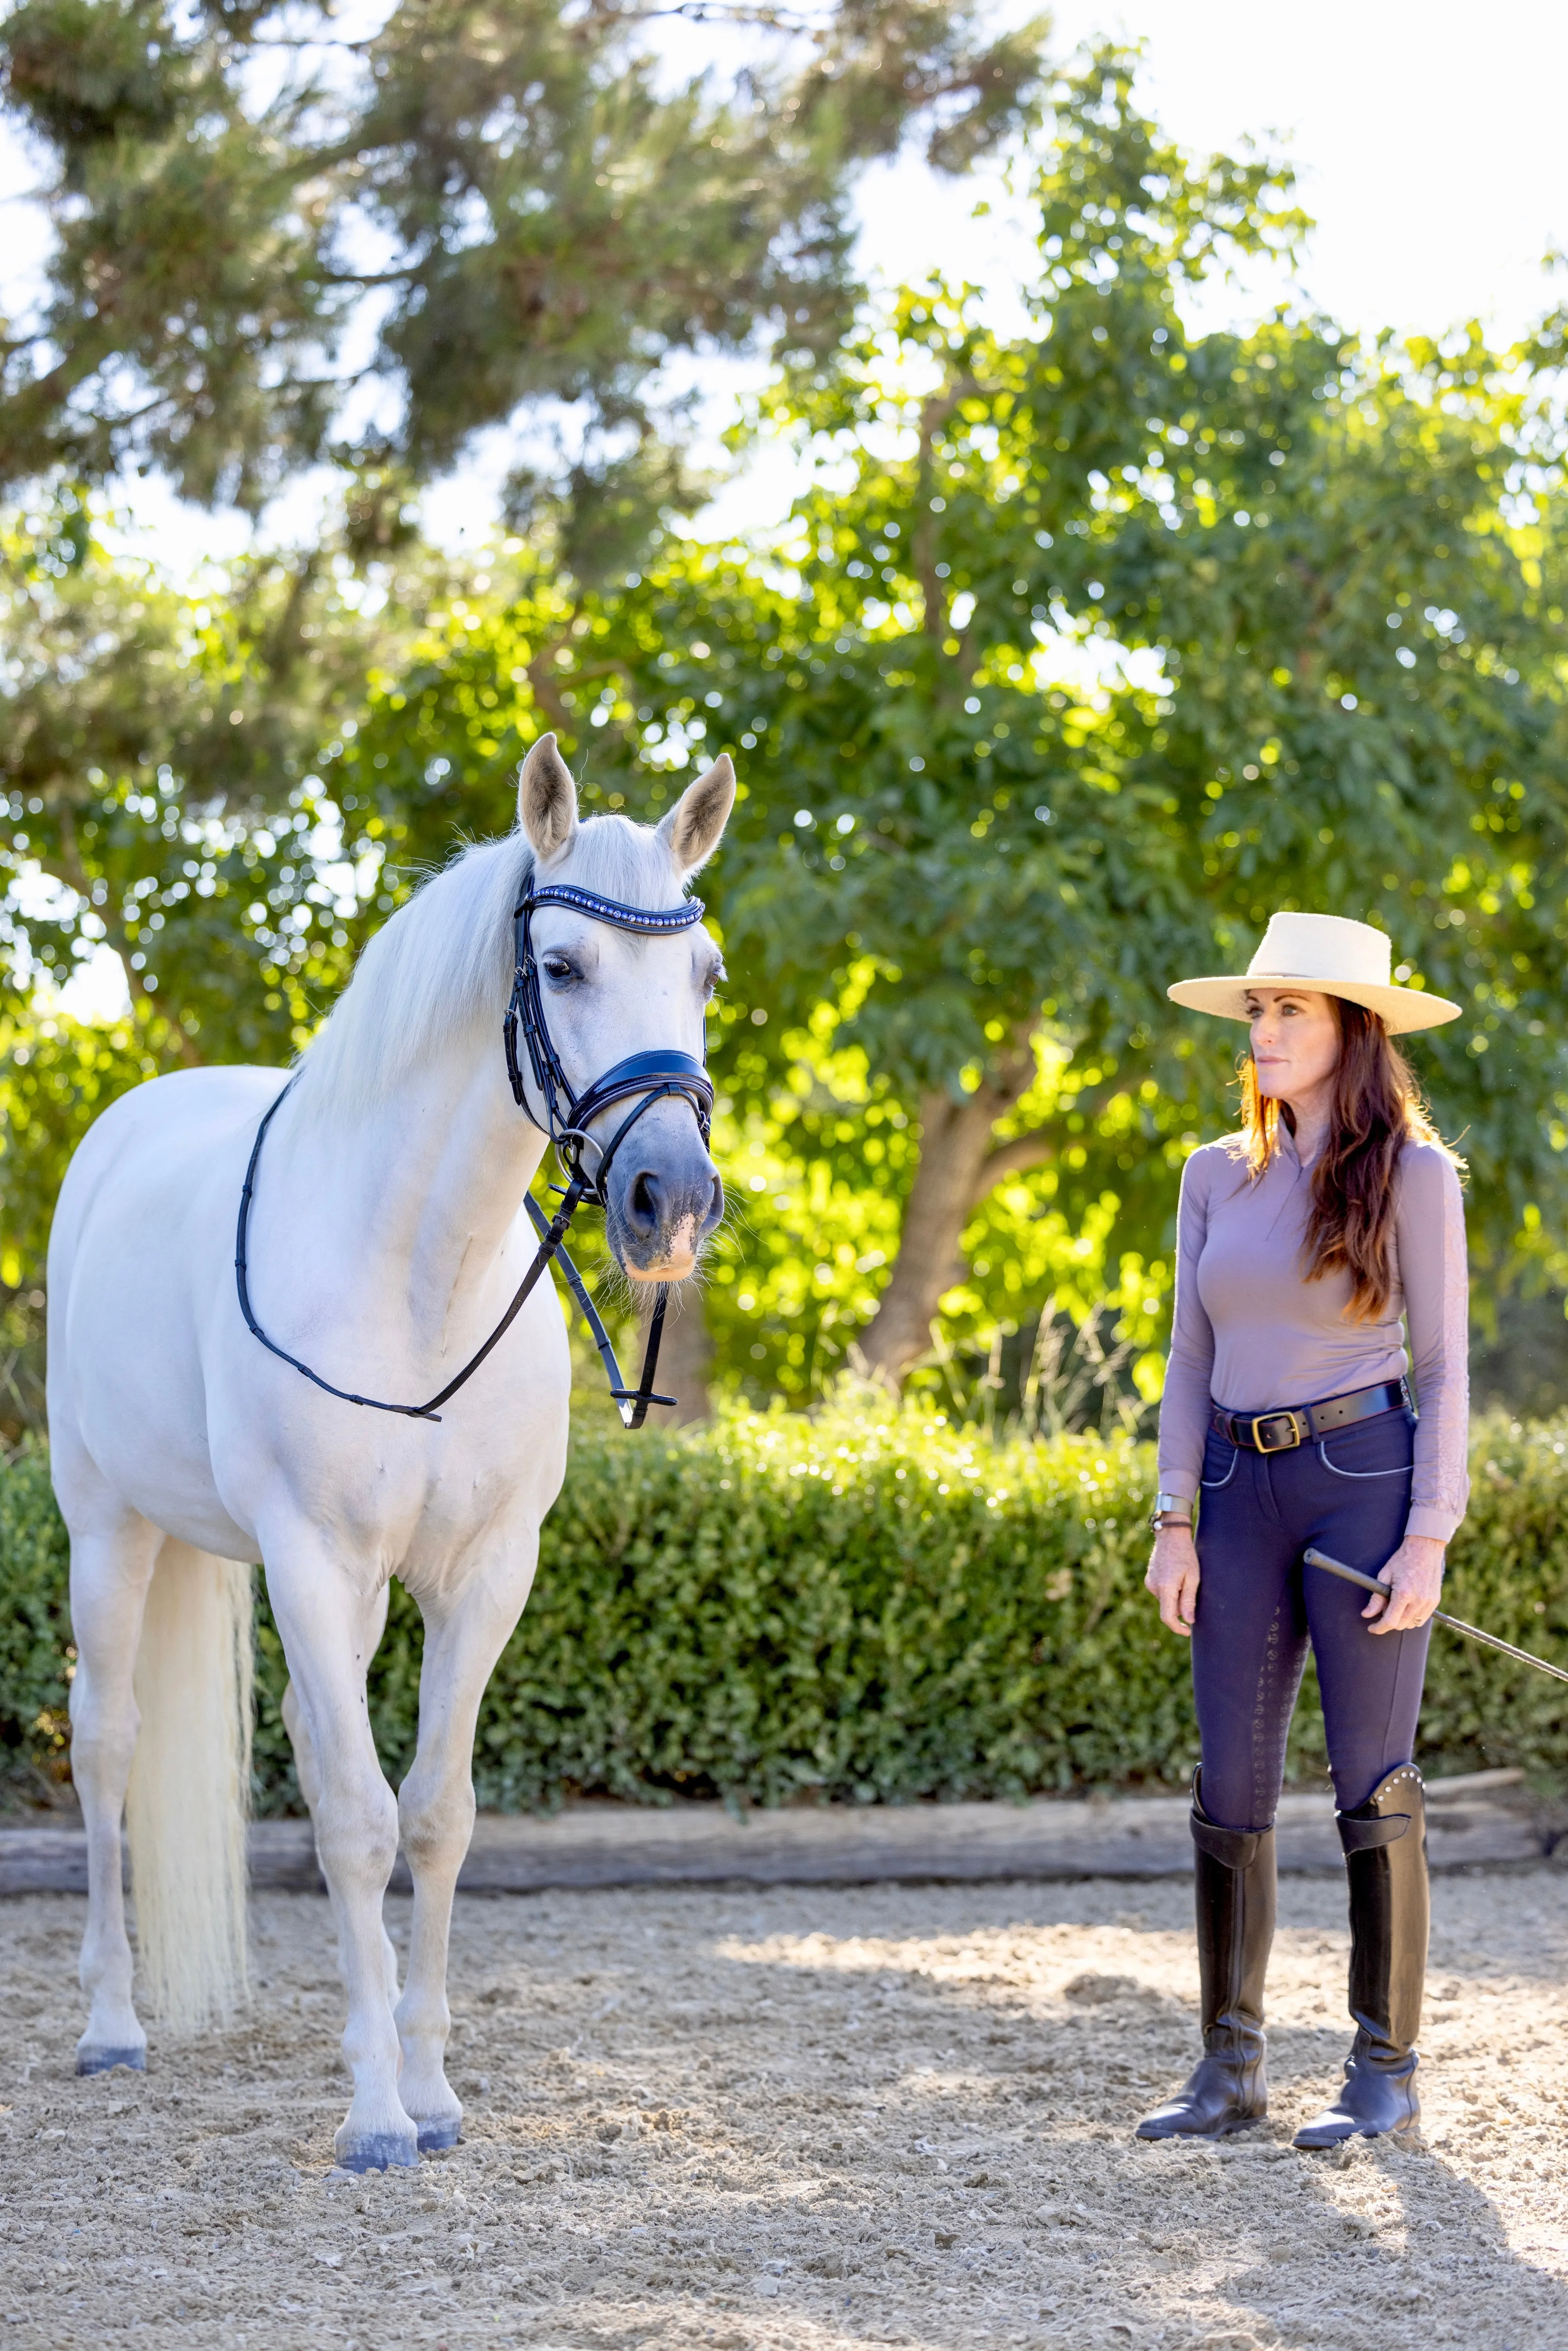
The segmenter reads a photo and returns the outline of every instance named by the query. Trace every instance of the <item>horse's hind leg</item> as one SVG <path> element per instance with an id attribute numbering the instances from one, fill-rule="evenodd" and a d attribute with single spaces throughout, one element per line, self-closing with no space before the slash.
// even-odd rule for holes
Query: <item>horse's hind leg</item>
<path id="1" fill-rule="evenodd" d="M 397 1848 L 397 1806 L 377 1758 L 366 1708 L 366 1677 L 371 1648 L 367 1637 L 374 1576 L 368 1564 L 357 1579 L 321 1552 L 319 1537 L 301 1525 L 277 1533 L 263 1530 L 267 1586 L 307 1734 L 305 1748 L 316 1785 L 314 1813 L 318 1852 L 332 1900 L 349 2006 L 342 2047 L 355 2083 L 350 2110 L 334 2140 L 339 2163 L 359 2172 L 418 2163 L 417 2133 L 398 2096 L 399 2043 L 387 1990 L 382 1906 Z"/>
<path id="2" fill-rule="evenodd" d="M 90 2000 L 89 2019 L 77 2047 L 77 2073 L 93 2074 L 119 2064 L 143 2069 L 147 2039 L 132 2006 L 132 1959 L 124 1919 L 120 1832 L 139 1721 L 132 1684 L 145 1603 L 162 1535 L 141 1516 L 127 1511 L 109 1532 L 71 1529 L 70 1597 L 77 1664 L 69 1697 L 72 1776 L 83 1813 L 88 1843 L 89 1907 L 78 1977 Z"/>
<path id="3" fill-rule="evenodd" d="M 446 1979 L 451 1914 L 457 1876 L 470 1841 L 475 1815 L 472 1756 L 478 1708 L 490 1675 L 527 1600 L 537 1556 L 537 1533 L 504 1560 L 488 1561 L 456 1604 L 426 1609 L 416 1758 L 398 1797 L 403 1844 L 413 1883 L 413 1914 L 406 1985 L 395 2016 L 404 2060 L 400 2089 L 404 2107 L 418 2126 L 420 2147 L 428 2150 L 456 2145 L 464 2111 L 444 2072 L 444 2049 L 450 2027 Z"/>

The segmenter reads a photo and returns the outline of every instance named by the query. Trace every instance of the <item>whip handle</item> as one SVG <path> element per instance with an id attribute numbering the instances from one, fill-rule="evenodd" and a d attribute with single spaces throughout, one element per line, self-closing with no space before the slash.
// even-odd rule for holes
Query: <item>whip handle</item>
<path id="1" fill-rule="evenodd" d="M 1433 1620 L 1498 1652 L 1564 1682 L 1568 1682 L 1568 1670 L 1508 1643 L 1500 1637 L 1440 1611 L 1434 1611 Z M 1302 1554 L 1306 1562 L 1382 1596 L 1392 1597 L 1391 1585 L 1309 1546 Z"/>

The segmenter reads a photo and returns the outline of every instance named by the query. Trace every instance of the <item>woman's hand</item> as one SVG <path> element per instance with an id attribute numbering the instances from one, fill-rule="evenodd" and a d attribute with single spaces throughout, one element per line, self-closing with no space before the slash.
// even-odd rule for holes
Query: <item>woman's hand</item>
<path id="1" fill-rule="evenodd" d="M 1383 1572 L 1382 1580 L 1393 1585 L 1392 1597 L 1386 1601 L 1375 1593 L 1362 1613 L 1375 1635 L 1417 1628 L 1430 1618 L 1441 1595 L 1445 1562 L 1445 1543 L 1434 1538 L 1407 1536 Z"/>
<path id="2" fill-rule="evenodd" d="M 1189 1639 L 1196 1611 L 1200 1572 L 1194 1537 L 1189 1526 L 1163 1527 L 1157 1532 L 1145 1580 L 1146 1588 L 1158 1599 L 1161 1620 L 1171 1632 Z"/>

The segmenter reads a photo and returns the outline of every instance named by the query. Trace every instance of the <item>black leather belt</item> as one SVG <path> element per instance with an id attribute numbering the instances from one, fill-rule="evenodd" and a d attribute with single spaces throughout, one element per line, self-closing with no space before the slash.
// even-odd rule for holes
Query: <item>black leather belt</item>
<path id="1" fill-rule="evenodd" d="M 1210 1428 L 1237 1447 L 1270 1454 L 1298 1447 L 1332 1431 L 1390 1411 L 1412 1408 L 1408 1383 L 1403 1379 L 1364 1388 L 1302 1407 L 1279 1409 L 1258 1415 L 1233 1415 L 1211 1406 Z"/>

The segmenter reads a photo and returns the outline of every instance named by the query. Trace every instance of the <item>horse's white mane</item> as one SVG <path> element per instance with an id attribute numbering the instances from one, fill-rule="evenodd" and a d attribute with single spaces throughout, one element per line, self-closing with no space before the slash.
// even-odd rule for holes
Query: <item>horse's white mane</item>
<path id="1" fill-rule="evenodd" d="M 579 827 L 566 852 L 541 867 L 520 831 L 500 841 L 472 845 L 427 882 L 369 941 L 336 1008 L 301 1058 L 296 1095 L 308 1117 L 350 1120 L 378 1109 L 413 1071 L 481 1030 L 493 1031 L 499 1060 L 499 1026 L 509 993 L 513 950 L 512 912 L 530 874 L 543 883 L 566 880 L 630 905 L 651 909 L 670 906 L 683 893 L 682 878 L 669 846 L 654 829 L 614 814 L 591 818 Z"/>

